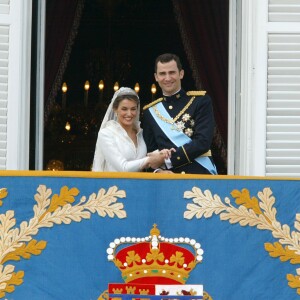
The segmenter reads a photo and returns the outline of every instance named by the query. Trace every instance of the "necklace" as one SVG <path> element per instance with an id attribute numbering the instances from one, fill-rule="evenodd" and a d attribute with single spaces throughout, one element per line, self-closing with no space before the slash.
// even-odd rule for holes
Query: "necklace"
<path id="1" fill-rule="evenodd" d="M 153 108 L 157 116 L 158 117 L 163 121 L 170 124 L 174 124 L 185 112 L 189 107 L 191 105 L 195 98 L 195 96 L 194 95 L 184 107 L 174 118 L 168 119 L 161 115 L 161 114 L 157 108 L 156 105 Z"/>

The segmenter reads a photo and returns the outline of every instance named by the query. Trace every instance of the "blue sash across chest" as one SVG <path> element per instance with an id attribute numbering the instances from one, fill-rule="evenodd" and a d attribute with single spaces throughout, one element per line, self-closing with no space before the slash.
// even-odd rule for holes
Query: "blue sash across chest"
<path id="1" fill-rule="evenodd" d="M 158 117 L 154 110 L 154 107 L 158 110 L 162 117 L 168 119 L 172 119 L 171 117 L 161 102 L 152 107 L 150 107 L 149 110 L 154 119 L 158 125 L 165 134 L 170 140 L 170 141 L 178 147 L 182 146 L 192 141 L 191 138 L 190 138 L 181 131 L 175 129 L 176 125 L 175 124 L 171 124 L 164 121 Z M 217 173 L 216 168 L 215 166 L 207 156 L 200 156 L 194 160 L 205 168 L 212 174 L 216 175 Z"/>

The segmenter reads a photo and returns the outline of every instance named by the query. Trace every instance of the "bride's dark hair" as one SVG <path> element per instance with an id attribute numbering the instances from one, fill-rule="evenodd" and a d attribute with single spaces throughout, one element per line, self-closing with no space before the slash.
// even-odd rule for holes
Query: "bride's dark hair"
<path id="1" fill-rule="evenodd" d="M 139 97 L 137 95 L 131 94 L 125 94 L 117 96 L 114 102 L 113 103 L 113 108 L 115 111 L 118 107 L 121 101 L 125 99 L 130 100 L 136 102 L 136 103 L 138 107 L 140 100 L 139 102 Z"/>

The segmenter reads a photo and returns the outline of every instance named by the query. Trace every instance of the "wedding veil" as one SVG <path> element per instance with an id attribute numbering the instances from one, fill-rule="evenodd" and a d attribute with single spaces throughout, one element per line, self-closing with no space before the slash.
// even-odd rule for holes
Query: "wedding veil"
<path id="1" fill-rule="evenodd" d="M 107 109 L 107 110 L 100 127 L 99 132 L 104 128 L 105 128 L 108 122 L 112 120 L 117 121 L 117 116 L 115 112 L 114 113 L 113 105 L 115 101 L 118 96 L 129 95 L 133 95 L 137 97 L 139 100 L 139 98 L 136 92 L 132 89 L 128 87 L 122 87 L 117 91 L 115 92 Z M 105 159 L 101 150 L 101 146 L 99 143 L 99 138 L 98 136 L 97 140 L 94 156 L 92 171 L 104 171 L 105 161 Z M 135 124 L 138 128 L 140 123 L 139 120 L 140 110 L 140 106 L 138 102 L 138 113 L 136 117 Z"/>

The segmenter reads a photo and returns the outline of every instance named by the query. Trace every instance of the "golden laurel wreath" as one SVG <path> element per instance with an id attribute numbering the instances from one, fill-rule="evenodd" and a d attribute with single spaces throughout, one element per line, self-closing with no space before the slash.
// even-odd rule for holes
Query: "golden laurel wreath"
<path id="1" fill-rule="evenodd" d="M 296 231 L 291 231 L 290 227 L 277 221 L 276 217 L 277 209 L 274 207 L 275 199 L 270 188 L 264 188 L 263 191 L 258 192 L 258 198 L 252 197 L 247 189 L 238 190 L 234 190 L 230 193 L 238 207 L 234 207 L 231 203 L 229 197 L 225 197 L 224 204 L 218 195 L 214 195 L 208 190 L 203 191 L 195 186 L 191 191 L 186 191 L 183 198 L 192 199 L 193 203 L 187 204 L 187 209 L 184 213 L 184 218 L 189 219 L 195 218 L 199 219 L 204 218 L 210 218 L 213 214 L 220 215 L 220 220 L 227 220 L 232 224 L 238 223 L 242 226 L 251 226 L 256 227 L 261 230 L 270 230 L 274 238 L 278 239 L 278 242 L 264 244 L 265 249 L 271 257 L 278 258 L 283 262 L 289 262 L 292 264 L 300 264 L 300 214 L 295 215 L 296 220 L 294 224 Z M 288 286 L 295 289 L 300 296 L 300 267 L 296 271 L 297 275 L 287 274 Z"/>
<path id="2" fill-rule="evenodd" d="M 23 259 L 28 259 L 33 255 L 40 255 L 47 245 L 47 241 L 37 241 L 32 238 L 42 227 L 53 227 L 54 225 L 69 224 L 73 221 L 79 222 L 85 219 L 90 219 L 92 213 L 96 213 L 101 217 L 111 217 L 126 218 L 126 212 L 122 203 L 118 203 L 116 199 L 126 197 L 125 191 L 119 189 L 115 186 L 109 188 L 107 192 L 103 189 L 100 189 L 97 194 L 93 192 L 87 199 L 84 195 L 77 204 L 72 205 L 75 201 L 75 197 L 79 195 L 79 191 L 76 187 L 70 189 L 66 186 L 61 187 L 60 194 L 55 194 L 51 197 L 52 193 L 52 189 L 47 189 L 45 185 L 40 185 L 34 198 L 37 203 L 33 208 L 34 215 L 30 220 L 21 222 L 20 228 L 15 228 L 16 220 L 14 217 L 14 211 L 10 210 L 4 214 L 0 214 L 0 231 L 1 235 L 0 242 L 0 298 L 4 297 L 6 293 L 11 293 L 15 290 L 15 286 L 23 284 L 24 271 L 15 272 L 15 267 L 11 262 Z M 6 197 L 8 193 L 5 187 L 0 190 L 0 207 L 3 203 L 2 199 Z M 9 260 L 11 264 L 4 264 L 8 262 Z"/>

